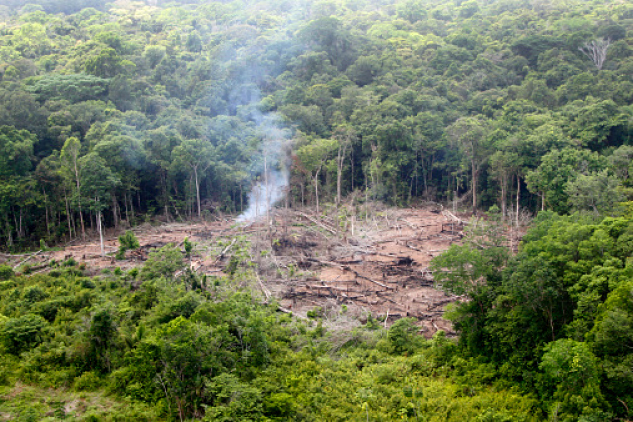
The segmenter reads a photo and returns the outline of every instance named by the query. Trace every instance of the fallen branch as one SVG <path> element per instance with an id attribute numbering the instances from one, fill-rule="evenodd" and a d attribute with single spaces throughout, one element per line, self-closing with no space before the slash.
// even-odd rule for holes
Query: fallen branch
<path id="1" fill-rule="evenodd" d="M 42 252 L 41 250 L 36 252 L 23 254 L 6 254 L 0 253 L 0 256 L 8 258 L 18 257 L 25 256 L 32 256 L 41 252 Z"/>
<path id="2" fill-rule="evenodd" d="M 270 299 L 271 295 L 270 291 L 266 288 L 258 274 L 256 272 L 256 276 L 259 284 L 266 298 L 266 303 Z"/>
<path id="3" fill-rule="evenodd" d="M 315 224 L 324 229 L 335 235 L 338 233 L 333 229 L 327 226 L 316 220 L 304 213 L 298 213 L 302 216 L 306 218 Z"/>
<path id="4" fill-rule="evenodd" d="M 393 290 L 394 288 L 390 286 L 384 284 L 362 275 L 350 267 L 346 265 L 342 265 L 338 263 L 330 261 L 326 261 L 318 260 L 314 258 L 307 258 L 307 260 L 325 265 L 330 266 L 336 267 L 346 271 L 350 271 L 356 275 L 356 277 L 364 279 L 382 287 L 386 289 Z"/>
<path id="5" fill-rule="evenodd" d="M 334 290 L 347 293 L 348 291 L 348 289 L 338 288 L 340 287 L 326 286 L 306 285 L 305 286 L 306 288 L 311 289 L 323 289 Z"/>
<path id="6" fill-rule="evenodd" d="M 232 248 L 235 243 L 237 239 L 238 238 L 234 238 L 230 244 L 219 254 L 214 263 L 216 263 L 223 258 L 224 258 L 225 254 Z"/>
<path id="7" fill-rule="evenodd" d="M 444 210 L 442 213 L 447 217 L 449 217 L 451 220 L 456 222 L 461 225 L 466 225 L 466 223 L 462 220 L 449 211 L 448 210 Z"/>
<path id="8" fill-rule="evenodd" d="M 22 265 L 27 262 L 34 257 L 42 253 L 44 251 L 40 250 L 39 251 L 31 255 L 27 258 L 17 264 L 13 267 L 13 270 L 15 270 L 19 268 Z"/>

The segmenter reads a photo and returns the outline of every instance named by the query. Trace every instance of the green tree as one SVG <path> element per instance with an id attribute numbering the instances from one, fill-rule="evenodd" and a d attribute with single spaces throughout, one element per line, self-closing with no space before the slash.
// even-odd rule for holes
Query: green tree
<path id="1" fill-rule="evenodd" d="M 81 143 L 76 137 L 70 137 L 65 142 L 60 155 L 60 161 L 67 177 L 73 178 L 76 186 L 76 195 L 79 211 L 80 221 L 81 225 L 82 237 L 85 241 L 85 228 L 82 209 L 81 190 L 81 185 L 80 180 L 81 178 L 79 161 L 81 153 Z"/>
<path id="2" fill-rule="evenodd" d="M 472 208 L 476 213 L 478 200 L 477 193 L 479 176 L 482 166 L 487 159 L 487 146 L 486 141 L 487 135 L 487 129 L 485 123 L 475 118 L 465 117 L 460 119 L 448 128 L 447 131 L 451 138 L 458 146 L 469 162 L 471 174 Z"/>
<path id="3" fill-rule="evenodd" d="M 24 208 L 28 205 L 25 196 L 30 190 L 30 173 L 36 139 L 34 135 L 25 130 L 17 130 L 13 127 L 7 126 L 0 126 L 0 211 L 3 215 L 1 224 L 4 226 L 2 231 L 9 247 L 13 246 L 13 233 L 15 229 L 19 237 L 23 237 L 23 231 L 20 227 L 24 212 Z M 14 228 L 10 221 L 17 207 L 20 222 Z"/>
<path id="4" fill-rule="evenodd" d="M 125 259 L 125 252 L 128 250 L 135 250 L 139 248 L 140 244 L 133 231 L 127 230 L 123 235 L 119 236 L 119 249 L 116 256 L 117 259 Z"/>
<path id="5" fill-rule="evenodd" d="M 140 275 L 143 280 L 151 280 L 160 277 L 164 277 L 169 280 L 173 280 L 174 276 L 176 272 L 183 269 L 185 265 L 181 251 L 172 244 L 167 244 L 157 251 L 151 252 L 147 261 L 141 270 Z"/>
<path id="6" fill-rule="evenodd" d="M 325 164 L 330 158 L 331 154 L 338 148 L 338 142 L 334 139 L 316 139 L 297 149 L 296 154 L 301 163 L 302 168 L 306 170 L 310 176 L 314 185 L 315 193 L 315 198 L 317 213 L 319 212 L 319 176 Z"/>
<path id="7" fill-rule="evenodd" d="M 105 78 L 110 78 L 116 76 L 123 68 L 121 59 L 114 48 L 103 48 L 97 55 L 90 57 L 86 60 L 84 65 L 86 72 L 95 76 Z"/>
<path id="8" fill-rule="evenodd" d="M 17 355 L 25 351 L 27 351 L 43 342 L 47 334 L 48 324 L 41 316 L 32 314 L 27 314 L 19 317 L 7 319 L 4 323 L 0 323 L 0 339 L 6 348 L 8 352 Z"/>
<path id="9" fill-rule="evenodd" d="M 107 373 L 111 372 L 113 368 L 112 355 L 112 351 L 116 341 L 117 329 L 112 308 L 105 307 L 96 311 L 92 316 L 87 334 L 89 347 L 86 358 L 86 367 L 91 370 L 95 369 Z"/>
<path id="10" fill-rule="evenodd" d="M 598 154 L 587 150 L 580 150 L 572 148 L 565 148 L 561 150 L 555 149 L 546 154 L 538 168 L 528 172 L 526 179 L 529 189 L 535 193 L 542 193 L 545 206 L 559 212 L 567 212 L 568 208 L 568 196 L 566 192 L 567 184 L 579 174 L 587 174 L 605 169 L 607 164 L 606 159 Z"/>
<path id="11" fill-rule="evenodd" d="M 629 369 L 633 359 L 633 300 L 631 294 L 633 290 L 633 283 L 629 281 L 623 281 L 618 286 L 599 307 L 594 326 L 587 336 L 587 341 L 593 351 L 600 359 L 604 374 L 603 381 L 605 386 L 604 390 L 614 409 L 618 409 L 620 413 L 630 417 L 631 409 L 626 405 L 633 400 L 633 377 Z M 627 264 L 627 272 L 630 273 L 633 269 Z"/>
<path id="12" fill-rule="evenodd" d="M 102 211 L 106 209 L 111 197 L 111 193 L 120 182 L 111 171 L 104 160 L 94 152 L 92 152 L 78 159 L 78 164 L 81 169 L 81 184 L 80 195 L 86 198 L 88 202 L 90 210 L 96 213 L 97 227 L 100 236 L 101 254 L 105 256 L 102 221 Z"/>
<path id="13" fill-rule="evenodd" d="M 502 218 L 507 218 L 507 199 L 509 184 L 512 175 L 518 172 L 520 165 L 520 159 L 517 153 L 498 150 L 489 158 L 490 172 L 498 182 L 501 189 L 500 201 L 501 205 L 501 212 Z"/>
<path id="14" fill-rule="evenodd" d="M 193 177 L 196 189 L 196 197 L 198 218 L 202 218 L 201 208 L 200 181 L 204 178 L 207 171 L 214 163 L 215 151 L 212 145 L 207 141 L 197 139 L 192 140 L 185 140 L 178 146 L 173 149 L 172 154 L 173 166 L 187 168 L 191 173 Z"/>
<path id="15" fill-rule="evenodd" d="M 403 318 L 398 320 L 389 328 L 388 337 L 389 342 L 395 352 L 399 354 L 404 354 L 405 352 L 413 354 L 419 346 L 419 339 L 418 333 L 419 329 L 415 324 L 415 319 L 411 318 Z"/>
<path id="16" fill-rule="evenodd" d="M 604 399 L 600 391 L 599 380 L 599 370 L 598 361 L 587 345 L 588 344 L 568 339 L 561 339 L 547 345 L 540 366 L 547 380 L 554 385 L 556 389 L 552 398 L 554 403 L 550 405 L 552 414 L 563 420 L 577 420 L 581 415 L 587 417 L 602 415 L 600 411 L 604 405 Z"/>
<path id="17" fill-rule="evenodd" d="M 626 199 L 621 190 L 621 182 L 616 177 L 609 175 L 606 169 L 600 172 L 588 174 L 589 175 L 580 174 L 573 180 L 568 181 L 565 191 L 568 197 L 569 204 L 578 210 L 590 210 L 597 214 L 600 213 L 612 213 L 618 204 Z"/>

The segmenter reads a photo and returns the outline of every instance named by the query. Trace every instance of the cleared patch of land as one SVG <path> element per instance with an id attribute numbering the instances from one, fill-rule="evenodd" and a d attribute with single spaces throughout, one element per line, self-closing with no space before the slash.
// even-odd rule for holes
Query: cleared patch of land
<path id="1" fill-rule="evenodd" d="M 150 251 L 171 243 L 182 247 L 185 236 L 196 245 L 190 263 L 192 271 L 209 278 L 226 276 L 226 266 L 239 255 L 242 264 L 250 260 L 255 280 L 249 285 L 262 293 L 263 300 L 277 299 L 281 309 L 303 317 L 318 315 L 343 327 L 346 321 L 364 322 L 371 315 L 387 326 L 403 316 L 417 318 L 422 333 L 428 336 L 441 329 L 453 335 L 451 324 L 442 318 L 445 305 L 462 298 L 448 295 L 434 287 L 433 275 L 428 268 L 431 259 L 462 238 L 463 218 L 432 204 L 415 208 L 397 209 L 378 205 L 353 207 L 349 205 L 337 209 L 332 207 L 324 211 L 276 209 L 270 216 L 251 223 L 236 223 L 234 218 L 217 218 L 213 221 L 184 223 L 145 224 L 132 228 L 141 245 L 138 250 L 128 251 L 125 260 L 115 260 L 114 255 L 119 245 L 117 236 L 122 230 L 109 232 L 105 242 L 107 257 L 101 256 L 98 239 L 92 238 L 86 242 L 76 241 L 59 250 L 1 258 L 19 270 L 27 269 L 31 273 L 51 271 L 50 263 L 71 259 L 84 264 L 88 274 L 96 275 L 105 270 L 119 267 L 125 271 L 142 265 Z"/>

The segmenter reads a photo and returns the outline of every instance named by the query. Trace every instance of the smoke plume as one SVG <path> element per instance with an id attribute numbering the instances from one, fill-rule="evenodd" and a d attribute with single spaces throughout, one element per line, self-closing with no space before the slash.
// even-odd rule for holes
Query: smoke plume
<path id="1" fill-rule="evenodd" d="M 286 196 L 289 184 L 289 173 L 288 166 L 291 137 L 289 130 L 283 128 L 282 124 L 275 113 L 263 114 L 257 113 L 252 117 L 255 121 L 262 138 L 259 150 L 260 155 L 252 160 L 256 164 L 252 172 L 253 181 L 251 190 L 248 196 L 248 208 L 236 219 L 240 222 L 253 221 L 267 216 L 271 208 Z"/>

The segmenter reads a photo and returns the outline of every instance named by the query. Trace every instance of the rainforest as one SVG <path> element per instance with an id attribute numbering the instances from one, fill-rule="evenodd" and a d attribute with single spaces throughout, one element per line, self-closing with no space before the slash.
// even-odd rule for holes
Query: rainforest
<path id="1" fill-rule="evenodd" d="M 584 421 L 627 421 L 633 419 L 633 3 L 613 0 L 225 0 L 128 1 L 0 0 L 0 421 Z"/>

